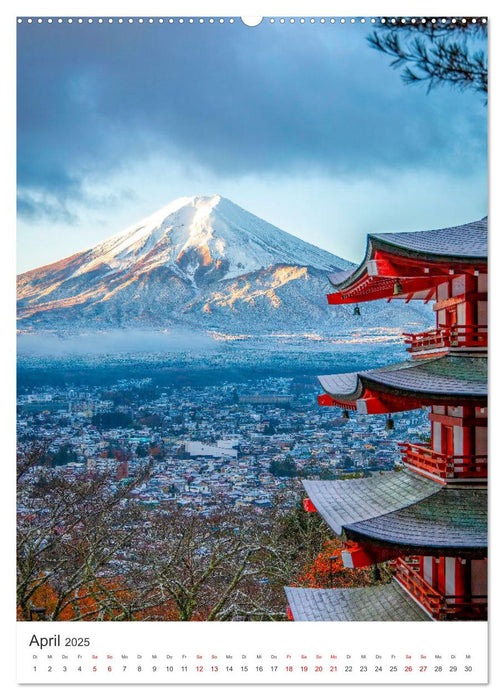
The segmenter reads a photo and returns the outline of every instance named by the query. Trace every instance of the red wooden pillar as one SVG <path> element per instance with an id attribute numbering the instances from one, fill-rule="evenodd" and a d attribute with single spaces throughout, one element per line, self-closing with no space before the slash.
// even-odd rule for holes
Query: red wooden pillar
<path id="1" fill-rule="evenodd" d="M 455 560 L 455 596 L 462 598 L 466 592 L 466 573 L 467 561 L 457 557 Z"/>
<path id="2" fill-rule="evenodd" d="M 434 578 L 434 569 L 436 572 L 437 580 L 436 585 L 432 584 L 432 587 L 436 589 L 440 593 L 444 596 L 446 588 L 445 575 L 445 557 L 439 557 L 436 561 L 436 565 L 433 569 L 433 580 Z"/>
<path id="3" fill-rule="evenodd" d="M 475 425 L 468 425 L 463 427 L 463 455 L 475 455 Z M 474 412 L 474 407 L 463 407 L 463 418 L 473 418 L 475 413 Z"/>
<path id="4" fill-rule="evenodd" d="M 466 319 L 465 324 L 466 326 L 477 325 L 477 301 L 471 299 L 467 299 L 467 296 L 472 292 L 477 292 L 477 278 L 473 275 L 465 275 L 465 291 L 466 295 L 465 308 L 465 315 Z"/>

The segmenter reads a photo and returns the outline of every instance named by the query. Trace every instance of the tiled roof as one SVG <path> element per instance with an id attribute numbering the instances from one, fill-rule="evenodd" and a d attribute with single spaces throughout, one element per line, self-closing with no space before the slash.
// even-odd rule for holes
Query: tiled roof
<path id="1" fill-rule="evenodd" d="M 431 619 L 396 581 L 389 584 L 360 588 L 328 589 L 318 589 L 286 587 L 285 592 L 295 621 L 430 621 Z"/>
<path id="2" fill-rule="evenodd" d="M 483 551 L 487 546 L 487 494 L 485 489 L 467 487 L 457 488 L 447 488 L 431 480 L 405 470 L 400 472 L 389 472 L 367 478 L 327 481 L 316 481 L 304 480 L 303 485 L 310 499 L 321 516 L 335 533 L 341 534 L 343 530 L 350 539 L 380 541 L 425 552 L 452 549 L 462 552 Z"/>
<path id="3" fill-rule="evenodd" d="M 349 536 L 359 535 L 376 540 L 394 543 L 404 547 L 437 549 L 441 551 L 452 549 L 458 551 L 485 550 L 487 546 L 487 489 L 457 488 L 444 488 L 430 496 L 400 510 L 350 525 L 347 529 Z"/>
<path id="4" fill-rule="evenodd" d="M 327 394 L 336 397 L 351 396 L 356 392 L 359 380 L 359 374 L 355 372 L 340 374 L 319 376 L 318 379 Z"/>
<path id="5" fill-rule="evenodd" d="M 342 288 L 355 281 L 365 271 L 367 262 L 373 258 L 375 249 L 395 250 L 397 252 L 406 251 L 410 257 L 441 259 L 454 261 L 477 260 L 485 261 L 487 257 L 487 230 L 488 226 L 487 217 L 483 219 L 458 226 L 434 230 L 394 233 L 376 233 L 368 235 L 366 255 L 362 263 L 348 270 L 335 272 L 329 275 L 329 281 L 337 288 Z"/>
<path id="6" fill-rule="evenodd" d="M 456 355 L 451 353 L 438 358 L 423 360 L 411 360 L 375 369 L 352 373 L 319 376 L 318 379 L 326 393 L 337 399 L 356 400 L 362 396 L 365 388 L 371 384 L 377 384 L 394 389 L 403 390 L 416 395 L 435 396 L 478 396 L 485 397 L 487 393 L 487 357 L 471 356 L 464 354 Z"/>
<path id="7" fill-rule="evenodd" d="M 359 266 L 356 265 L 346 270 L 341 270 L 332 273 L 328 275 L 328 279 L 332 285 L 337 286 L 351 276 L 357 270 Z"/>
<path id="8" fill-rule="evenodd" d="M 418 252 L 424 252 L 440 256 L 455 257 L 480 258 L 485 259 L 487 255 L 487 216 L 481 220 L 447 228 L 423 231 L 395 233 L 380 233 L 370 234 L 371 239 L 389 244 L 400 248 Z"/>
<path id="9" fill-rule="evenodd" d="M 368 478 L 341 480 L 303 480 L 303 485 L 310 499 L 321 516 L 336 534 L 341 534 L 343 526 L 384 515 L 414 503 L 440 490 L 441 485 L 435 482 L 413 474 L 408 469 L 400 472 L 387 472 L 381 475 L 374 475 Z"/>

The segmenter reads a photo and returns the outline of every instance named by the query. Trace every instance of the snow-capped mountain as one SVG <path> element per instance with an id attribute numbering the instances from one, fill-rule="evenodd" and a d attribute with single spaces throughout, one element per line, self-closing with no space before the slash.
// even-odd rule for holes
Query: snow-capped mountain
<path id="1" fill-rule="evenodd" d="M 177 199 L 147 218 L 103 242 L 89 251 L 91 259 L 76 270 L 74 276 L 81 275 L 100 266 L 107 266 L 113 271 L 123 271 L 133 266 L 145 272 L 157 267 L 170 267 L 189 279 L 198 279 L 201 283 L 207 274 L 219 270 L 223 280 L 262 269 L 281 261 L 287 264 L 306 265 L 325 270 L 348 267 L 349 263 L 293 236 L 271 225 L 224 198 L 215 195 L 210 197 L 195 196 Z"/>
<path id="2" fill-rule="evenodd" d="M 239 332 L 265 332 L 282 329 L 297 330 L 335 329 L 335 323 L 346 328 L 356 322 L 348 308 L 328 307 L 325 295 L 330 291 L 327 272 L 350 267 L 351 263 L 279 229 L 224 198 L 216 195 L 208 197 L 198 196 L 177 199 L 144 220 L 89 249 L 52 264 L 18 275 L 18 312 L 20 328 L 77 331 L 87 328 L 159 328 L 182 324 L 194 328 Z M 400 324 L 395 313 L 394 325 L 418 325 L 423 314 L 416 309 L 402 307 Z M 373 303 L 370 320 L 372 324 L 385 326 L 392 313 L 381 303 Z"/>

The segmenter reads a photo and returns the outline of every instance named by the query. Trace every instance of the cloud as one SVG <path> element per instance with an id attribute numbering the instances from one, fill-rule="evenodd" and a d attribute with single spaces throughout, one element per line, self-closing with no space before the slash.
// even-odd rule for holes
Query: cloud
<path id="1" fill-rule="evenodd" d="M 70 225 L 77 223 L 77 217 L 69 211 L 64 200 L 58 199 L 51 202 L 49 198 L 44 194 L 38 199 L 30 193 L 18 192 L 17 199 L 17 215 L 22 218 L 29 221 L 48 219 L 54 222 L 61 222 Z"/>
<path id="2" fill-rule="evenodd" d="M 209 352 L 216 349 L 216 342 L 206 334 L 184 329 L 163 332 L 130 330 L 125 331 L 119 330 L 65 336 L 48 333 L 19 334 L 17 338 L 17 348 L 19 356 L 88 355 L 126 354 L 145 353 L 163 353 L 182 352 L 194 350 Z"/>
<path id="3" fill-rule="evenodd" d="M 371 50 L 366 43 L 367 27 L 344 25 L 263 25 L 252 29 L 239 25 L 117 25 L 34 25 L 18 24 L 18 141 L 19 184 L 24 192 L 19 215 L 37 217 L 36 198 L 44 202 L 37 214 L 66 217 L 74 202 L 85 200 L 92 207 L 88 182 L 99 182 L 152 156 L 204 168 L 221 177 L 311 173 L 350 178 L 421 169 L 455 173 L 483 168 L 486 154 L 485 107 L 479 96 L 440 89 L 427 97 L 422 89 L 403 87 L 399 75 L 388 67 L 388 59 Z"/>

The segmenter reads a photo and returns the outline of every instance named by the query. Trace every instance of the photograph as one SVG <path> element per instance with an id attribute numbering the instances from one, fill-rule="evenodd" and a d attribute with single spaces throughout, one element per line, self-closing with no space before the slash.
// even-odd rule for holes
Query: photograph
<path id="1" fill-rule="evenodd" d="M 483 17 L 215 17 L 18 17 L 17 22 L 17 618 L 39 651 L 44 628 L 59 637 L 60 623 L 166 622 L 283 623 L 284 635 L 298 634 L 298 623 L 442 623 L 487 621 L 487 213 L 487 19 Z"/>

